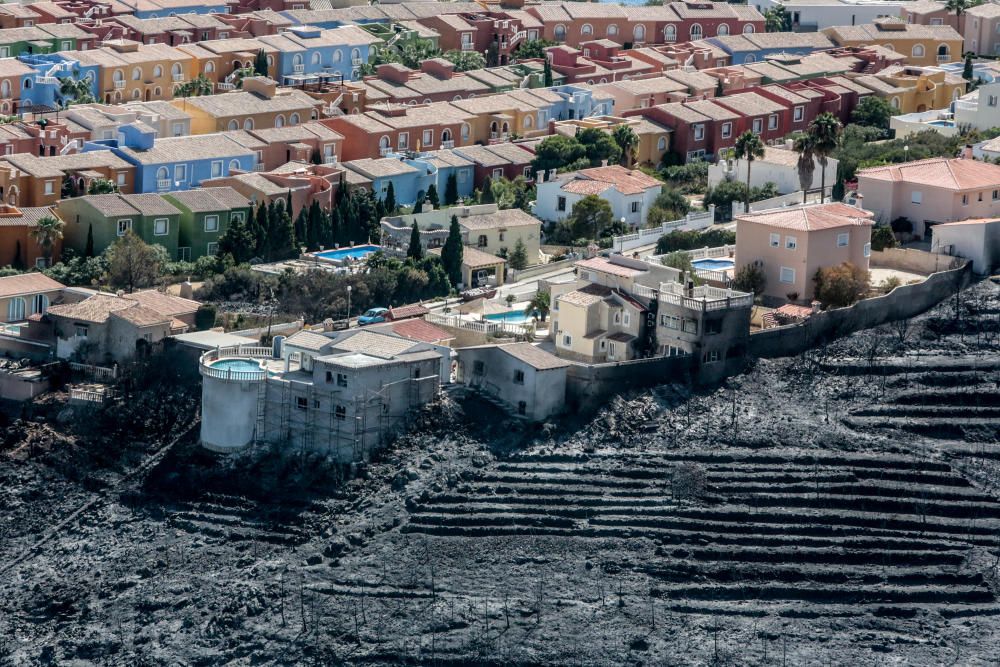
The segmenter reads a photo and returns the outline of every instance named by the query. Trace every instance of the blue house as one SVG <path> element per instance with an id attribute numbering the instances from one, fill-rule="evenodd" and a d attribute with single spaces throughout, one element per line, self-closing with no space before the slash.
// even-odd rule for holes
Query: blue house
<path id="1" fill-rule="evenodd" d="M 730 54 L 730 65 L 740 65 L 749 63 L 760 62 L 771 56 L 784 55 L 792 55 L 801 56 L 808 55 L 818 50 L 834 48 L 835 44 L 823 33 L 795 33 L 777 32 L 775 33 L 757 33 L 711 37 L 704 40 Z"/>
<path id="2" fill-rule="evenodd" d="M 454 173 L 459 197 L 465 199 L 473 194 L 475 185 L 475 162 L 459 154 L 455 150 L 445 149 L 431 152 L 422 153 L 419 158 L 437 168 L 437 177 L 436 188 L 440 201 L 444 199 L 448 180 Z"/>
<path id="3" fill-rule="evenodd" d="M 135 188 L 138 193 L 158 193 L 188 190 L 199 187 L 203 180 L 228 176 L 238 172 L 253 172 L 256 164 L 256 153 L 240 145 L 229 137 L 219 134 L 156 139 L 153 132 L 137 124 L 125 124 L 118 129 L 118 139 L 88 142 L 84 146 L 84 151 L 109 150 L 126 161 L 136 166 Z"/>
<path id="4" fill-rule="evenodd" d="M 68 78 L 87 81 L 91 95 L 97 100 L 97 90 L 100 74 L 98 65 L 82 65 L 77 60 L 68 58 L 58 53 L 52 54 L 27 54 L 18 56 L 18 60 L 32 68 L 34 72 L 21 75 L 21 100 L 20 105 L 22 109 L 36 105 L 43 105 L 61 109 L 67 101 L 61 91 L 61 79 Z"/>
<path id="5" fill-rule="evenodd" d="M 356 80 L 360 78 L 359 66 L 368 62 L 371 45 L 382 42 L 378 38 L 355 26 L 345 26 L 326 30 L 313 26 L 297 26 L 279 34 L 262 36 L 256 40 L 277 50 L 277 78 L 283 85 L 295 85 L 317 80 L 322 76 Z"/>
<path id="6" fill-rule="evenodd" d="M 408 158 L 391 152 L 387 157 L 376 159 L 367 158 L 343 163 L 343 166 L 371 181 L 373 193 L 377 199 L 384 199 L 387 195 L 389 183 L 392 183 L 396 204 L 409 206 L 415 203 L 418 198 L 424 198 L 430 185 L 433 183 L 443 197 L 444 182 L 438 184 L 438 168 L 433 161 L 422 157 Z"/>
<path id="7" fill-rule="evenodd" d="M 184 13 L 207 14 L 216 14 L 231 13 L 231 7 L 236 4 L 220 0 L 208 0 L 199 4 L 190 0 L 148 0 L 141 5 L 137 0 L 121 0 L 122 3 L 134 9 L 134 16 L 141 19 L 152 18 L 162 18 Z"/>

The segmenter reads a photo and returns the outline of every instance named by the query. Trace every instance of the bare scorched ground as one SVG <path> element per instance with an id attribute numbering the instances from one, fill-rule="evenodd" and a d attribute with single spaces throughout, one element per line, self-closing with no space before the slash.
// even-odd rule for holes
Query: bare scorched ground
<path id="1" fill-rule="evenodd" d="M 719 389 L 695 394 L 672 385 L 612 402 L 603 412 L 542 432 L 522 434 L 483 404 L 439 405 L 361 478 L 337 487 L 322 461 L 278 458 L 259 451 L 225 461 L 210 457 L 185 438 L 139 482 L 122 484 L 113 470 L 68 466 L 8 443 L 0 469 L 0 664 L 214 665 L 383 663 L 470 664 L 834 664 L 993 665 L 1000 654 L 997 575 L 1000 558 L 1000 293 L 987 281 L 910 323 L 857 334 L 796 358 L 764 361 Z M 49 526 L 93 498 L 106 498 L 36 549 L 25 552 Z"/>

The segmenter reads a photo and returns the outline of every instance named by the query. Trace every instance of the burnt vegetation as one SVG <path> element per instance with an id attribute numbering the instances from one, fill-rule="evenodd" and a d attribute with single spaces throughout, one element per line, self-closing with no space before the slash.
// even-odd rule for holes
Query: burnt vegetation
<path id="1" fill-rule="evenodd" d="M 455 404 L 446 398 L 420 414 L 413 429 L 367 466 L 337 467 L 317 455 L 263 448 L 222 459 L 202 451 L 184 425 L 194 423 L 197 402 L 176 382 L 180 400 L 158 416 L 153 387 L 136 379 L 132 402 L 148 429 L 115 424 L 123 415 L 95 414 L 84 427 L 40 413 L 13 420 L 0 452 L 0 646 L 0 662 L 31 664 L 79 660 L 117 664 L 641 664 L 788 665 L 810 664 L 984 664 L 997 659 L 1000 578 L 1000 289 L 987 281 L 950 298 L 925 315 L 849 336 L 793 358 L 756 361 L 744 374 L 706 391 L 675 384 L 614 399 L 597 415 L 577 415 L 541 428 L 522 428 L 480 403 Z M 123 477 L 154 457 L 143 475 Z M 72 522 L 66 516 L 91 502 Z"/>

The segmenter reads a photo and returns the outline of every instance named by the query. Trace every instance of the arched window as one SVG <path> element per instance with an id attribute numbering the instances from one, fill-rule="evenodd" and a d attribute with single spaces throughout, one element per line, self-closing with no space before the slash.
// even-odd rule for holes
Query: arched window
<path id="1" fill-rule="evenodd" d="M 162 66 L 158 65 L 156 65 L 153 70 L 153 74 L 154 78 L 158 78 L 163 76 L 163 71 Z"/>
<path id="2" fill-rule="evenodd" d="M 311 63 L 314 65 L 319 65 L 321 61 L 321 57 L 319 53 L 318 52 L 314 52 L 311 57 Z"/>
<path id="3" fill-rule="evenodd" d="M 162 90 L 160 87 L 155 87 L 153 92 L 156 97 L 157 97 L 161 96 Z"/>
<path id="4" fill-rule="evenodd" d="M 303 58 L 301 54 L 295 54 L 293 57 L 293 65 L 298 66 L 302 65 L 303 63 Z"/>
<path id="5" fill-rule="evenodd" d="M 561 24 L 557 24 L 554 29 L 554 36 L 557 41 L 565 41 L 566 35 L 566 29 L 565 25 Z"/>
<path id="6" fill-rule="evenodd" d="M 754 54 L 747 54 L 744 59 L 744 63 L 752 63 L 756 62 L 756 58 Z"/>
<path id="7" fill-rule="evenodd" d="M 911 56 L 915 58 L 923 58 L 925 54 L 924 46 L 920 44 L 917 44 L 912 47 Z"/>
<path id="8" fill-rule="evenodd" d="M 446 128 L 442 130 L 441 136 L 442 142 L 447 142 L 452 140 L 452 133 L 450 129 Z"/>
<path id="9" fill-rule="evenodd" d="M 471 128 L 469 124 L 463 123 L 461 130 L 461 137 L 463 141 L 468 140 L 471 135 Z"/>
<path id="10" fill-rule="evenodd" d="M 359 64 L 361 60 L 361 51 L 357 48 L 353 48 L 351 54 L 353 64 Z"/>
<path id="11" fill-rule="evenodd" d="M 290 121 L 289 121 L 291 125 L 296 125 L 300 123 L 300 117 L 298 113 L 293 113 L 290 117 Z"/>
<path id="12" fill-rule="evenodd" d="M 890 101 L 891 106 L 896 109 L 900 109 L 900 101 L 899 97 L 892 97 Z"/>
<path id="13" fill-rule="evenodd" d="M 32 299 L 32 314 L 44 314 L 47 310 L 49 304 L 49 300 L 47 296 L 43 294 L 37 294 Z"/>
<path id="14" fill-rule="evenodd" d="M 527 129 L 531 129 L 533 126 L 533 119 L 531 115 L 527 115 L 524 119 L 524 127 Z"/>
<path id="15" fill-rule="evenodd" d="M 247 118 L 244 122 L 243 126 L 245 130 L 250 131 L 254 129 L 254 122 L 252 118 Z"/>
<path id="16" fill-rule="evenodd" d="M 390 139 L 387 135 L 380 138 L 379 143 L 380 149 L 388 149 L 390 146 Z"/>
<path id="17" fill-rule="evenodd" d="M 746 34 L 752 34 L 755 32 L 754 27 L 752 24 L 746 24 L 743 29 L 743 33 Z"/>
<path id="18" fill-rule="evenodd" d="M 724 23 L 719 25 L 717 32 L 717 36 L 726 36 L 730 34 L 730 30 L 729 25 Z"/>
<path id="19" fill-rule="evenodd" d="M 285 124 L 285 119 L 283 115 L 280 114 L 275 117 L 274 124 L 275 128 L 282 128 Z"/>
<path id="20" fill-rule="evenodd" d="M 266 55 L 266 60 L 268 67 L 272 67 L 274 64 L 274 60 L 273 56 L 269 55 L 267 57 Z"/>
<path id="21" fill-rule="evenodd" d="M 599 82 L 600 83 L 602 84 L 607 83 L 607 79 L 606 77 L 602 77 Z"/>
<path id="22" fill-rule="evenodd" d="M 658 141 L 657 146 L 657 150 L 661 151 L 665 151 L 667 146 L 667 142 L 665 137 L 661 137 Z"/>
<path id="23" fill-rule="evenodd" d="M 124 78 L 124 74 L 122 70 L 116 70 L 113 74 L 113 80 L 116 81 L 123 81 L 125 77 Z"/>
<path id="24" fill-rule="evenodd" d="M 132 71 L 132 80 L 141 80 L 142 76 L 142 71 L 140 67 L 135 67 Z"/>
<path id="25" fill-rule="evenodd" d="M 696 23 L 691 26 L 690 31 L 690 40 L 697 40 L 703 38 L 703 30 L 701 24 Z"/>
<path id="26" fill-rule="evenodd" d="M 614 24 L 610 24 L 607 29 L 607 37 L 613 37 L 618 35 L 618 27 Z"/>
<path id="27" fill-rule="evenodd" d="M 334 63 L 338 63 L 342 62 L 343 56 L 343 52 L 339 50 L 337 50 L 336 52 L 335 50 L 333 57 L 333 61 Z"/>
<path id="28" fill-rule="evenodd" d="M 669 24 L 664 27 L 664 42 L 676 42 L 676 26 L 672 24 Z"/>
<path id="29" fill-rule="evenodd" d="M 3 80 L 0 84 L 0 97 L 6 98 L 10 98 L 11 88 L 11 83 L 7 80 Z"/>
<path id="30" fill-rule="evenodd" d="M 593 34 L 593 29 L 592 25 L 588 23 L 589 24 L 584 24 L 581 28 L 581 35 L 588 36 Z"/>
<path id="31" fill-rule="evenodd" d="M 645 41 L 645 25 L 639 24 L 634 27 L 633 31 L 633 35 L 634 41 L 639 42 Z"/>
<path id="32" fill-rule="evenodd" d="M 157 180 L 167 180 L 169 177 L 169 171 L 167 167 L 161 167 L 157 169 Z"/>
<path id="33" fill-rule="evenodd" d="M 950 50 L 947 44 L 940 44 L 937 51 L 938 61 L 941 62 L 948 59 L 950 55 Z"/>
<path id="34" fill-rule="evenodd" d="M 462 99 L 462 96 L 460 95 L 456 95 L 453 97 L 453 101 L 460 100 Z"/>
<path id="35" fill-rule="evenodd" d="M 138 89 L 134 89 L 133 92 L 132 97 L 135 101 L 141 99 L 141 95 L 142 95 L 141 91 Z"/>
<path id="36" fill-rule="evenodd" d="M 173 63 L 171 70 L 174 76 L 180 75 L 183 73 L 183 69 L 180 63 Z"/>
<path id="37" fill-rule="evenodd" d="M 954 88 L 952 92 L 952 101 L 956 101 L 958 100 L 960 96 L 960 92 L 958 88 Z"/>
<path id="38" fill-rule="evenodd" d="M 235 119 L 234 119 L 229 122 L 228 126 L 228 130 L 233 131 L 235 131 L 239 129 L 239 122 Z"/>
<path id="39" fill-rule="evenodd" d="M 11 299 L 8 306 L 8 321 L 19 321 L 25 319 L 26 303 L 24 299 L 20 297 L 16 297 Z"/>
<path id="40" fill-rule="evenodd" d="M 215 66 L 214 62 L 211 62 L 211 61 L 206 63 L 205 68 L 206 73 L 213 73 L 215 70 Z"/>
<path id="41" fill-rule="evenodd" d="M 239 161 L 235 159 L 232 159 L 229 164 L 229 168 L 230 172 L 241 169 L 241 166 Z"/>

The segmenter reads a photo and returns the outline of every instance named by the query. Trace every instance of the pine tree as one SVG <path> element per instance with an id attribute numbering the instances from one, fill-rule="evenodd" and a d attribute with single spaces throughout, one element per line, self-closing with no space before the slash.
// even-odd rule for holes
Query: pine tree
<path id="1" fill-rule="evenodd" d="M 309 238 L 309 221 L 306 209 L 303 207 L 297 216 L 294 223 L 295 237 L 304 240 Z"/>
<path id="2" fill-rule="evenodd" d="M 254 71 L 257 76 L 268 76 L 268 66 L 266 54 L 262 48 L 257 53 L 254 64 Z"/>
<path id="3" fill-rule="evenodd" d="M 445 190 L 445 205 L 454 205 L 458 200 L 459 195 L 458 192 L 457 176 L 454 171 L 447 178 Z"/>
<path id="4" fill-rule="evenodd" d="M 440 205 L 438 192 L 435 184 L 431 184 L 428 188 L 427 193 L 427 198 L 435 209 L 439 208 L 439 204 Z"/>
<path id="5" fill-rule="evenodd" d="M 384 201 L 386 211 L 388 215 L 395 215 L 398 209 L 396 201 L 393 183 L 391 180 L 388 184 Z"/>
<path id="6" fill-rule="evenodd" d="M 412 213 L 414 214 L 418 214 L 423 212 L 423 205 L 424 201 L 422 198 L 418 198 L 414 205 Z"/>
<path id="7" fill-rule="evenodd" d="M 463 246 L 460 227 L 457 216 L 453 214 L 450 222 L 449 233 L 442 250 L 441 259 L 443 265 L 446 273 L 453 286 L 457 286 L 461 281 L 462 276 L 461 272 L 461 268 L 463 257 Z"/>
<path id="8" fill-rule="evenodd" d="M 416 221 L 414 221 L 412 225 L 407 257 L 416 261 L 420 261 L 423 256 L 423 251 L 421 243 L 419 229 Z"/>
<path id="9" fill-rule="evenodd" d="M 94 247 L 93 226 L 91 222 L 88 227 L 88 231 L 85 248 L 84 255 L 87 259 L 94 256 Z"/>
<path id="10" fill-rule="evenodd" d="M 495 200 L 492 189 L 492 182 L 489 176 L 486 176 L 483 183 L 482 190 L 479 201 L 480 204 L 490 204 L 495 203 Z"/>
<path id="11" fill-rule="evenodd" d="M 509 257 L 508 262 L 511 269 L 517 270 L 521 270 L 527 267 L 529 263 L 526 246 L 520 238 L 516 242 L 514 248 Z"/>

